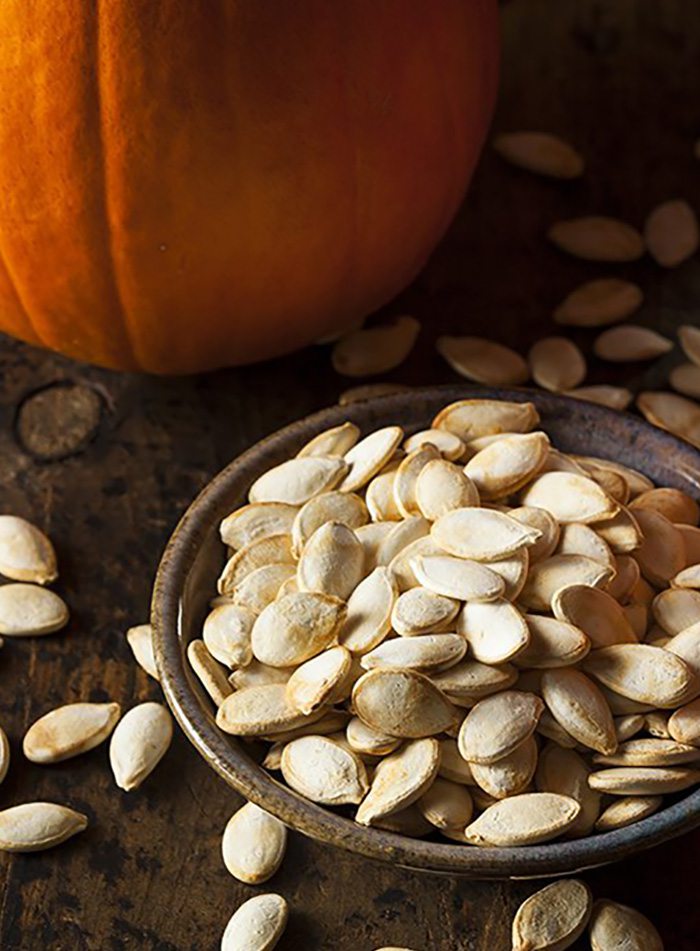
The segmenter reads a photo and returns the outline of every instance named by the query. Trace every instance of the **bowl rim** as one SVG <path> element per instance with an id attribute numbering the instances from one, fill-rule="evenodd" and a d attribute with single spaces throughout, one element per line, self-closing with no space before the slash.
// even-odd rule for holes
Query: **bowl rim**
<path id="1" fill-rule="evenodd" d="M 636 438 L 651 434 L 661 453 L 665 449 L 687 461 L 688 470 L 700 473 L 700 456 L 690 445 L 632 415 L 576 399 L 527 388 L 510 389 L 452 384 L 422 388 L 376 397 L 346 406 L 334 405 L 289 424 L 249 447 L 208 482 L 188 507 L 169 538 L 158 567 L 151 604 L 154 650 L 162 688 L 175 718 L 200 755 L 238 792 L 303 834 L 367 857 L 413 869 L 478 878 L 531 878 L 567 874 L 612 862 L 700 826 L 700 789 L 647 818 L 621 829 L 575 839 L 514 848 L 495 847 L 487 849 L 416 839 L 361 824 L 309 801 L 272 777 L 237 746 L 237 741 L 217 729 L 211 711 L 204 708 L 181 639 L 181 593 L 201 544 L 221 515 L 233 483 L 245 476 L 249 481 L 267 467 L 266 457 L 282 452 L 291 443 L 299 446 L 315 433 L 350 419 L 361 424 L 383 425 L 375 419 L 378 412 L 389 419 L 416 402 L 416 422 L 420 425 L 420 402 L 448 403 L 461 399 L 494 399 L 533 403 L 545 413 L 567 408 L 590 419 L 593 425 L 621 424 Z"/>

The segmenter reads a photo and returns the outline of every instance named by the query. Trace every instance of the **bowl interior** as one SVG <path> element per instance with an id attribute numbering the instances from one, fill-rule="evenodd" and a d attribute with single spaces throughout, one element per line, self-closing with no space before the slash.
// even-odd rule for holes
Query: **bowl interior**
<path id="1" fill-rule="evenodd" d="M 184 515 L 167 546 L 158 571 L 152 606 L 155 651 L 165 695 L 181 727 L 206 760 L 239 792 L 307 835 L 370 857 L 413 868 L 483 878 L 532 877 L 570 873 L 618 859 L 679 834 L 700 823 L 700 790 L 679 799 L 658 813 L 627 828 L 582 839 L 518 848 L 482 849 L 408 837 L 360 826 L 351 819 L 305 800 L 258 766 L 261 745 L 243 742 L 220 732 L 214 723 L 214 707 L 185 659 L 188 642 L 199 635 L 225 554 L 217 533 L 220 520 L 245 501 L 248 487 L 259 474 L 292 455 L 312 436 L 349 418 L 365 432 L 394 422 L 403 426 L 408 434 L 427 427 L 435 413 L 446 404 L 457 399 L 488 398 L 535 402 L 541 416 L 541 426 L 563 451 L 609 458 L 639 469 L 659 485 L 678 487 L 696 498 L 700 497 L 700 454 L 688 445 L 630 415 L 615 412 L 580 401 L 534 391 L 449 386 L 410 391 L 344 407 L 332 407 L 280 430 L 238 457 L 203 490 Z"/>

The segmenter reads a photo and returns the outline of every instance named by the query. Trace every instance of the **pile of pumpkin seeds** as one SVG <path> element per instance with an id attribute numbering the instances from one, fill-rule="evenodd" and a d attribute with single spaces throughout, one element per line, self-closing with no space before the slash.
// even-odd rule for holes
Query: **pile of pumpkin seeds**
<path id="1" fill-rule="evenodd" d="M 518 846 L 618 829 L 656 811 L 665 797 L 700 783 L 700 509 L 693 499 L 675 488 L 657 488 L 642 474 L 610 460 L 566 455 L 551 445 L 533 404 L 478 399 L 455 402 L 439 412 L 428 429 L 406 437 L 400 426 L 388 426 L 363 437 L 352 422 L 321 433 L 289 460 L 260 476 L 249 489 L 249 502 L 222 520 L 221 537 L 230 550 L 201 639 L 189 646 L 194 668 L 217 707 L 217 724 L 226 733 L 269 742 L 262 764 L 314 803 L 351 810 L 361 824 L 419 837 L 434 833 L 463 846 Z M 279 863 L 280 831 L 272 822 L 269 869 Z"/>

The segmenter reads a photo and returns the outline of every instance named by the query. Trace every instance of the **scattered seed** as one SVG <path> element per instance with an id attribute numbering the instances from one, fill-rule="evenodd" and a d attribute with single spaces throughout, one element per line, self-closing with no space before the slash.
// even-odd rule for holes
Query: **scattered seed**
<path id="1" fill-rule="evenodd" d="M 59 707 L 44 715 L 27 730 L 23 742 L 23 753 L 30 762 L 43 764 L 59 762 L 73 757 L 96 747 L 108 737 L 114 728 L 120 716 L 121 708 L 118 703 L 74 703 Z"/>
<path id="2" fill-rule="evenodd" d="M 109 751 L 109 756 L 116 783 L 122 790 L 129 791 L 139 787 L 160 761 L 169 748 L 172 738 L 173 729 L 172 716 L 162 704 L 147 701 L 134 707 L 126 713 L 116 726 L 112 735 Z"/>
<path id="3" fill-rule="evenodd" d="M 581 176 L 584 168 L 583 158 L 569 143 L 554 135 L 540 132 L 521 131 L 509 133 L 503 133 L 496 136 L 492 144 L 494 149 L 506 160 L 516 166 L 537 174 L 558 179 L 573 179 Z"/>
<path id="4" fill-rule="evenodd" d="M 287 830 L 283 823 L 253 803 L 248 802 L 234 813 L 228 821 L 223 834 L 221 846 L 224 864 L 231 875 L 241 882 L 252 885 L 262 884 L 274 875 L 282 862 L 286 850 L 287 838 Z"/>
<path id="5" fill-rule="evenodd" d="M 31 802 L 0 810 L 0 850 L 11 852 L 30 852 L 41 851 L 60 844 L 77 833 L 84 831 L 88 824 L 86 816 L 67 807 L 49 802 Z"/>
<path id="6" fill-rule="evenodd" d="M 442 336 L 437 339 L 436 348 L 453 370 L 467 379 L 487 385 L 496 386 L 518 385 L 524 383 L 529 377 L 528 365 L 522 356 L 510 348 L 491 340 L 485 338 L 470 336 Z"/>
<path id="7" fill-rule="evenodd" d="M 357 377 L 377 375 L 388 372 L 403 363 L 413 348 L 420 330 L 420 323 L 412 316 L 399 316 L 390 323 L 355 330 L 342 338 L 334 345 L 331 360 L 336 373 L 349 377 Z"/>
<path id="8" fill-rule="evenodd" d="M 154 654 L 152 636 L 152 628 L 150 624 L 143 624 L 129 628 L 126 632 L 127 641 L 139 666 L 150 676 L 156 680 L 160 680 Z"/>
<path id="9" fill-rule="evenodd" d="M 648 251 L 659 265 L 669 268 L 676 267 L 696 253 L 700 242 L 700 235 L 697 218 L 694 211 L 685 200 L 670 200 L 660 204 L 650 213 L 645 224 L 644 236 Z"/>
<path id="10" fill-rule="evenodd" d="M 223 934 L 221 944 L 221 951 L 271 951 L 279 941 L 286 927 L 288 916 L 288 907 L 286 901 L 279 895 L 270 893 L 254 896 L 243 903 L 231 917 Z"/>
<path id="11" fill-rule="evenodd" d="M 644 245 L 641 234 L 628 224 L 613 218 L 598 216 L 589 216 L 557 222 L 549 228 L 547 236 L 559 249 L 579 258 L 595 261 L 626 262 L 636 260 L 644 255 Z"/>
<path id="12" fill-rule="evenodd" d="M 637 398 L 637 407 L 647 420 L 657 426 L 700 448 L 700 405 L 692 400 L 671 393 L 659 391 L 647 391 L 639 394 Z"/>
<path id="13" fill-rule="evenodd" d="M 537 385 L 547 390 L 558 392 L 576 387 L 585 379 L 587 369 L 585 360 L 579 348 L 567 338 L 559 336 L 550 336 L 537 341 L 529 351 L 528 360 L 532 376 Z"/>
<path id="14" fill-rule="evenodd" d="M 585 401 L 595 403 L 616 410 L 622 411 L 628 408 L 634 398 L 632 392 L 626 388 L 607 385 L 593 385 L 589 386 L 583 386 L 573 389 L 565 390 L 564 395 Z"/>
<path id="15" fill-rule="evenodd" d="M 7 636 L 39 636 L 53 633 L 66 625 L 69 618 L 68 608 L 62 599 L 52 591 L 33 584 L 25 583 L 11 583 L 0 586 L 0 633 Z"/>
<path id="16" fill-rule="evenodd" d="M 644 360 L 655 359 L 669 352 L 673 347 L 673 342 L 651 329 L 636 325 L 627 324 L 621 326 L 613 327 L 601 333 L 595 340 L 593 349 L 596 355 L 601 359 L 613 362 L 631 362 Z"/>
<path id="17" fill-rule="evenodd" d="M 534 893 L 518 908 L 512 926 L 512 951 L 560 951 L 571 946 L 583 934 L 591 914 L 592 898 L 590 890 L 585 883 L 572 878 L 555 882 Z"/>
<path id="18" fill-rule="evenodd" d="M 590 938 L 592 951 L 616 951 L 623 948 L 627 951 L 663 951 L 663 944 L 657 930 L 645 916 L 633 909 L 608 900 L 599 900 L 594 903 L 590 923 Z"/>
<path id="19" fill-rule="evenodd" d="M 554 320 L 559 324 L 582 327 L 592 327 L 605 326 L 626 319 L 640 307 L 643 301 L 643 294 L 638 285 L 618 278 L 603 278 L 589 281 L 574 289 L 554 311 Z"/>
<path id="20" fill-rule="evenodd" d="M 14 581 L 46 584 L 55 580 L 58 576 L 56 556 L 52 543 L 46 535 L 25 519 L 11 515 L 0 515 L 0 574 Z"/>

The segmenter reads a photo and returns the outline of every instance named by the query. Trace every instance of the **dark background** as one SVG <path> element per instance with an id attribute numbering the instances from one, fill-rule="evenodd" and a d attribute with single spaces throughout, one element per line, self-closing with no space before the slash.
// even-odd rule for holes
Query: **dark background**
<path id="1" fill-rule="evenodd" d="M 215 776 L 178 732 L 169 755 L 140 791 L 125 795 L 113 785 L 105 747 L 65 764 L 44 768 L 23 762 L 19 744 L 28 724 L 55 705 L 80 699 L 116 699 L 127 707 L 160 691 L 133 662 L 122 631 L 147 618 L 151 581 L 161 549 L 182 510 L 205 482 L 234 455 L 275 428 L 331 402 L 351 383 L 333 374 L 327 348 L 319 347 L 264 365 L 177 380 L 120 375 L 75 364 L 3 339 L 0 343 L 0 465 L 3 510 L 30 517 L 49 532 L 58 547 L 61 576 L 58 587 L 74 613 L 66 633 L 41 640 L 7 641 L 1 655 L 0 721 L 10 736 L 14 761 L 0 792 L 0 805 L 41 798 L 72 804 L 90 815 L 90 830 L 50 854 L 0 857 L 0 949 L 120 951 L 124 949 L 191 951 L 216 947 L 231 912 L 253 892 L 225 872 L 219 854 L 222 826 L 241 801 Z M 496 130 L 532 128 L 557 132 L 579 146 L 588 161 L 586 176 L 575 184 L 544 181 L 509 167 L 487 150 L 458 220 L 417 281 L 386 313 L 411 312 L 423 321 L 422 336 L 409 361 L 386 378 L 417 385 L 456 379 L 431 347 L 438 332 L 487 334 L 523 351 L 540 335 L 556 331 L 548 315 L 562 296 L 583 279 L 604 274 L 628 276 L 642 284 L 647 299 L 638 321 L 670 334 L 679 323 L 697 323 L 700 265 L 695 259 L 673 272 L 663 271 L 650 261 L 602 267 L 566 258 L 548 245 L 542 234 L 551 221 L 585 212 L 618 215 L 638 226 L 658 201 L 681 196 L 700 209 L 700 167 L 692 148 L 700 133 L 700 7 L 695 0 L 513 0 L 503 9 L 504 63 Z M 287 897 L 293 913 L 280 950 L 370 951 L 387 943 L 427 949 L 509 949 L 510 918 L 535 883 L 469 883 L 376 865 L 292 835 L 284 866 L 268 887 Z M 597 895 L 629 902 L 652 917 L 672 951 L 696 951 L 699 919 L 696 869 L 700 832 L 621 864 L 585 875 Z M 677 350 L 653 366 L 610 367 L 592 361 L 588 382 L 627 382 L 635 387 L 660 385 L 668 368 L 681 359 Z M 589 354 L 593 331 L 573 335 Z"/>

